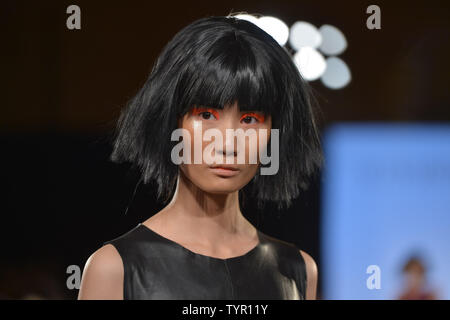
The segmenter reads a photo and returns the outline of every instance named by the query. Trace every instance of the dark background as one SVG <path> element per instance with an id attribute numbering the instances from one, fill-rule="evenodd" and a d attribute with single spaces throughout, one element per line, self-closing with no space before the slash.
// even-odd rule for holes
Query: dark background
<path id="1" fill-rule="evenodd" d="M 66 288 L 66 267 L 77 264 L 82 270 L 87 258 L 106 241 L 123 233 L 163 208 L 155 199 L 152 185 L 139 185 L 137 172 L 130 171 L 128 165 L 113 164 L 108 159 L 111 149 L 108 138 L 122 108 L 144 83 L 156 58 L 163 47 L 180 29 L 199 18 L 211 15 L 227 15 L 231 10 L 277 16 L 290 26 L 296 21 L 305 20 L 319 27 L 323 24 L 335 25 L 347 36 L 348 48 L 340 57 L 346 62 L 352 72 L 352 83 L 340 90 L 329 90 L 318 81 L 311 82 L 320 104 L 319 126 L 323 132 L 333 123 L 345 121 L 431 121 L 448 122 L 450 118 L 448 79 L 450 74 L 449 15 L 449 1 L 257 1 L 241 0 L 220 2 L 204 1 L 175 2 L 137 1 L 120 2 L 100 1 L 2 1 L 0 8 L 1 53 L 0 174 L 1 182 L 0 298 L 19 299 L 33 293 L 45 298 L 75 299 L 79 291 Z M 320 274 L 320 201 L 321 179 L 317 177 L 308 191 L 295 201 L 293 207 L 278 216 L 268 209 L 258 213 L 251 207 L 244 207 L 243 212 L 265 233 L 295 243 L 315 259 L 319 267 L 319 298 L 321 289 Z M 67 30 L 66 25 L 66 7 L 76 3 L 81 9 L 81 30 Z M 366 25 L 366 7 L 376 3 L 381 9 L 381 30 L 367 30 Z"/>

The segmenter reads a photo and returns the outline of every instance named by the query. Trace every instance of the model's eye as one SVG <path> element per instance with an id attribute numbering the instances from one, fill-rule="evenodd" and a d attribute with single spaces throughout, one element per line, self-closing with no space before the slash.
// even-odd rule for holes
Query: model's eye
<path id="1" fill-rule="evenodd" d="M 216 119 L 216 121 L 219 117 L 219 115 L 217 111 L 212 108 L 199 107 L 195 107 L 192 109 L 192 113 L 194 116 L 198 116 L 200 117 L 204 120 L 209 120 Z"/>
<path id="2" fill-rule="evenodd" d="M 203 118 L 201 119 L 208 120 L 215 118 L 215 117 L 211 112 L 205 111 L 207 112 L 202 112 L 198 114 Z"/>
<path id="3" fill-rule="evenodd" d="M 260 123 L 264 122 L 265 117 L 263 115 L 255 113 L 246 113 L 241 117 L 241 121 L 245 123 L 246 124 L 251 124 Z"/>
<path id="4" fill-rule="evenodd" d="M 246 116 L 241 120 L 245 123 L 248 124 L 257 123 L 258 121 L 255 117 L 251 116 Z"/>

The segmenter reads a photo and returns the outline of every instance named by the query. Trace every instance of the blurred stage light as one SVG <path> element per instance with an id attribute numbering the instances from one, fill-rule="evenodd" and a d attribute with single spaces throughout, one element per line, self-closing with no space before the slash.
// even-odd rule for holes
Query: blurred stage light
<path id="1" fill-rule="evenodd" d="M 326 63 L 324 57 L 318 51 L 311 47 L 301 47 L 299 51 L 294 54 L 294 61 L 300 72 L 303 78 L 309 81 L 315 80 L 321 77 L 324 72 L 326 68 Z"/>
<path id="2" fill-rule="evenodd" d="M 295 51 L 292 57 L 303 78 L 308 81 L 313 81 L 321 78 L 322 83 L 327 87 L 334 90 L 344 88 L 352 79 L 350 70 L 346 63 L 341 59 L 334 56 L 344 52 L 347 47 L 347 41 L 345 35 L 336 27 L 328 24 L 324 24 L 319 28 L 308 22 L 304 21 L 296 21 L 290 28 L 281 20 L 272 16 L 265 16 L 257 17 L 246 14 L 241 14 L 234 17 L 252 22 L 272 36 L 281 46 L 285 46 L 289 40 L 290 47 Z M 324 55 L 330 56 L 326 59 Z"/>
<path id="3" fill-rule="evenodd" d="M 237 15 L 234 17 L 241 19 L 249 21 L 253 23 L 262 29 L 273 37 L 280 45 L 280 46 L 284 46 L 287 42 L 289 37 L 289 27 L 281 20 L 275 17 L 271 16 L 263 16 L 259 18 L 250 15 L 243 14 Z"/>
<path id="4" fill-rule="evenodd" d="M 349 68 L 343 60 L 333 56 L 344 52 L 347 47 L 347 42 L 343 33 L 337 28 L 331 25 L 326 24 L 317 29 L 313 24 L 303 21 L 297 21 L 290 27 L 289 42 L 290 45 L 296 52 L 293 56 L 294 61 L 299 69 L 303 78 L 308 81 L 312 81 L 321 78 L 323 84 L 330 89 L 340 89 L 346 86 L 351 80 L 351 73 Z M 325 60 L 323 54 L 330 56 Z"/>
<path id="5" fill-rule="evenodd" d="M 347 42 L 345 37 L 343 33 L 337 28 L 331 25 L 325 24 L 320 27 L 319 30 L 322 38 L 322 42 L 319 48 L 324 54 L 329 55 L 338 55 L 345 51 L 347 47 Z"/>
<path id="6" fill-rule="evenodd" d="M 293 49 L 297 51 L 304 47 L 308 47 L 317 48 L 321 45 L 322 41 L 322 35 L 315 26 L 310 23 L 302 21 L 297 21 L 290 27 L 289 43 Z"/>
<path id="7" fill-rule="evenodd" d="M 334 89 L 339 89 L 344 87 L 350 82 L 351 78 L 350 70 L 343 60 L 337 57 L 329 57 L 326 61 L 326 69 L 324 73 L 321 78 L 322 83 L 329 88 Z"/>
<path id="8" fill-rule="evenodd" d="M 277 18 L 270 16 L 262 16 L 257 21 L 259 27 L 271 35 L 280 45 L 280 46 L 284 46 L 287 42 L 289 37 L 289 27 L 281 20 Z"/>

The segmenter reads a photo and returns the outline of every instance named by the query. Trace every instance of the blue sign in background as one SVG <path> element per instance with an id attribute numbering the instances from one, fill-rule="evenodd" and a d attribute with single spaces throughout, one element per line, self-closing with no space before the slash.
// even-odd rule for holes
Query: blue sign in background
<path id="1" fill-rule="evenodd" d="M 324 134 L 325 166 L 323 172 L 321 237 L 322 241 L 321 274 L 323 299 L 396 299 L 402 292 L 404 281 L 401 268 L 412 254 L 419 254 L 426 266 L 428 287 L 433 289 L 439 299 L 450 299 L 450 125 L 441 123 L 404 124 L 370 123 L 341 123 L 329 127 Z M 372 275 L 365 270 L 372 265 L 379 266 L 381 289 L 368 289 L 367 279 Z"/>

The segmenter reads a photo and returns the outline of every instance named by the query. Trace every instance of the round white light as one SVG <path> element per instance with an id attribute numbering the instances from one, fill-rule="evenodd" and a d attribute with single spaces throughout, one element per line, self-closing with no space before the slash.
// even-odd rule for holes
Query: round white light
<path id="1" fill-rule="evenodd" d="M 327 67 L 324 57 L 318 51 L 311 47 L 301 47 L 300 50 L 295 53 L 293 58 L 295 63 L 299 70 L 303 78 L 309 81 L 315 80 L 321 77 Z"/>
<path id="2" fill-rule="evenodd" d="M 345 62 L 339 58 L 335 57 L 329 57 L 326 61 L 327 66 L 325 72 L 322 77 L 321 80 L 326 87 L 333 89 L 339 89 L 346 86 L 350 82 L 351 78 L 351 74 L 349 69 Z"/>
<path id="3" fill-rule="evenodd" d="M 281 20 L 277 18 L 270 16 L 264 16 L 257 19 L 256 24 L 262 29 L 272 36 L 280 45 L 280 46 L 284 46 L 288 40 L 289 34 L 289 27 Z"/>
<path id="4" fill-rule="evenodd" d="M 327 55 L 338 55 L 342 53 L 347 47 L 347 42 L 345 37 L 343 33 L 337 28 L 331 25 L 323 25 L 318 29 L 322 37 L 322 42 L 319 48 L 321 51 Z"/>
<path id="5" fill-rule="evenodd" d="M 289 42 L 292 48 L 298 51 L 301 47 L 308 46 L 313 48 L 317 48 L 322 43 L 322 37 L 320 33 L 316 27 L 312 24 L 307 22 L 301 21 L 296 21 L 291 27 L 289 37 Z"/>

